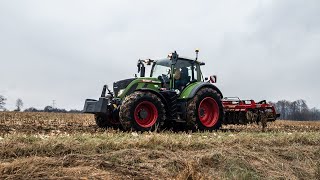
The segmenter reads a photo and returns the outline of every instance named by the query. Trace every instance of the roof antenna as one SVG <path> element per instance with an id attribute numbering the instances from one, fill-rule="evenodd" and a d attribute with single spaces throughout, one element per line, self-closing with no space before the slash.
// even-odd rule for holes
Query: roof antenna
<path id="1" fill-rule="evenodd" d="M 199 60 L 198 59 L 199 48 L 198 50 L 198 47 L 195 51 L 196 53 L 196 57 L 195 61 Z"/>

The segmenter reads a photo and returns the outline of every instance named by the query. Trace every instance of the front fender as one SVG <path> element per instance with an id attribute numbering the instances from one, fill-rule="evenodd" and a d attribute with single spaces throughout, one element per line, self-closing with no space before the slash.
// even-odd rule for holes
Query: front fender
<path id="1" fill-rule="evenodd" d="M 149 92 L 154 94 L 160 98 L 163 103 L 164 103 L 165 107 L 169 104 L 168 103 L 165 97 L 160 93 L 159 92 L 159 91 L 152 89 L 144 88 L 140 88 L 142 89 L 138 89 L 135 91 L 148 92 Z"/>
<path id="2" fill-rule="evenodd" d="M 122 93 L 119 94 L 119 98 L 122 99 L 123 99 L 130 94 L 137 90 L 146 88 L 151 89 L 157 91 L 160 87 L 161 83 L 158 79 L 154 78 L 147 78 L 143 77 L 145 78 L 139 78 L 135 79 L 124 89 Z"/>

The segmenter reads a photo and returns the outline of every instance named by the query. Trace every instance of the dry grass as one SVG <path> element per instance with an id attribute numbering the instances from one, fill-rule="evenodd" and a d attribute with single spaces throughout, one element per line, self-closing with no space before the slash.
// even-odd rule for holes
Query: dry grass
<path id="1" fill-rule="evenodd" d="M 133 132 L 127 133 L 111 130 L 104 130 L 96 127 L 91 115 L 73 114 L 32 113 L 0 113 L 0 129 L 2 134 L 0 138 L 0 179 L 126 179 L 320 179 L 320 122 L 303 122 L 281 121 L 270 124 L 267 132 L 261 133 L 261 129 L 254 125 L 246 126 L 226 126 L 219 132 L 191 133 L 182 132 L 178 133 L 168 132 L 142 134 Z"/>

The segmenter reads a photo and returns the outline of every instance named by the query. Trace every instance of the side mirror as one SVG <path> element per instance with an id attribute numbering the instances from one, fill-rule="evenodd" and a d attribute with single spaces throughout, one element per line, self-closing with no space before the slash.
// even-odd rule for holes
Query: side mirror
<path id="1" fill-rule="evenodd" d="M 205 80 L 208 80 L 209 79 L 209 82 L 212 83 L 217 83 L 217 76 L 215 75 L 213 75 L 208 78 L 205 78 Z"/>

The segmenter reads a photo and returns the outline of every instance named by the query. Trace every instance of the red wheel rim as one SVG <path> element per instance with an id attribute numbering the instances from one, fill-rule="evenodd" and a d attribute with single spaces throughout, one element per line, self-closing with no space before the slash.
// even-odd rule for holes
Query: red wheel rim
<path id="1" fill-rule="evenodd" d="M 158 111 L 155 105 L 152 103 L 148 101 L 144 101 L 140 103 L 139 103 L 135 109 L 134 113 L 134 117 L 137 124 L 141 126 L 141 127 L 148 128 L 153 126 L 157 120 L 158 116 Z"/>
<path id="2" fill-rule="evenodd" d="M 206 97 L 200 102 L 198 110 L 198 116 L 202 124 L 206 127 L 212 127 L 218 122 L 219 116 L 219 107 L 217 103 L 214 99 L 210 97 Z"/>

